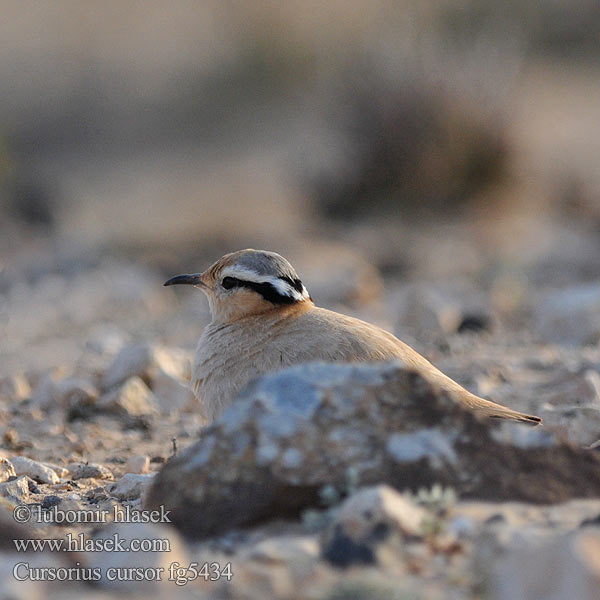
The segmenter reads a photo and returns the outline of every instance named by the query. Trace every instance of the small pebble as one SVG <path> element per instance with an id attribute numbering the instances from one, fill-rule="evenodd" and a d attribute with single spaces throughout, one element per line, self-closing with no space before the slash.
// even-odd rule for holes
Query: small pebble
<path id="1" fill-rule="evenodd" d="M 44 509 L 48 509 L 58 505 L 61 501 L 60 497 L 56 495 L 47 495 L 49 496 L 45 496 L 41 503 L 41 508 Z"/>

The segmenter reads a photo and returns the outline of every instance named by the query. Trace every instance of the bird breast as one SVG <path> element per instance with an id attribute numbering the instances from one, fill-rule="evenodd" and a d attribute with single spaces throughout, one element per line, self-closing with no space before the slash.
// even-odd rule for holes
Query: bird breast
<path id="1" fill-rule="evenodd" d="M 192 377 L 193 391 L 200 403 L 202 415 L 208 422 L 213 421 L 245 385 L 258 376 L 291 364 L 287 349 L 294 343 L 290 325 L 294 321 L 285 310 L 285 314 L 259 315 L 224 323 L 213 322 L 206 327 L 200 338 L 196 352 Z"/>

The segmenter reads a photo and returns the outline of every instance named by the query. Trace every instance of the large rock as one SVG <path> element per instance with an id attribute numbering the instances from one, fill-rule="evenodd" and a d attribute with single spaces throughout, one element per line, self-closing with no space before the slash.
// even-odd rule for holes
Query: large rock
<path id="1" fill-rule="evenodd" d="M 200 441 L 172 460 L 158 474 L 146 500 L 149 507 L 164 505 L 177 525 L 191 535 L 203 536 L 277 517 L 297 516 L 304 508 L 319 505 L 319 490 L 327 484 L 343 490 L 351 471 L 359 486 L 384 482 L 398 489 L 417 489 L 437 482 L 454 488 L 460 496 L 494 500 L 517 499 L 542 503 L 560 502 L 574 496 L 585 497 L 600 496 L 600 459 L 595 452 L 557 444 L 544 436 L 518 443 L 502 441 L 506 436 L 492 436 L 495 421 L 481 422 L 400 362 L 366 365 L 301 365 L 261 378 L 251 384 L 218 420 L 204 430 Z"/>

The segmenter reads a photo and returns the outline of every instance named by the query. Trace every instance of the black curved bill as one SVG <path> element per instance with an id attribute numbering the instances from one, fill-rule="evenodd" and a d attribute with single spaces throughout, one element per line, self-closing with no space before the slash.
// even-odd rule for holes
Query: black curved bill
<path id="1" fill-rule="evenodd" d="M 185 274 L 176 276 L 166 281 L 163 285 L 166 286 L 177 285 L 181 284 L 199 286 L 205 286 L 206 284 L 201 280 L 202 274 L 200 273 L 196 274 Z"/>

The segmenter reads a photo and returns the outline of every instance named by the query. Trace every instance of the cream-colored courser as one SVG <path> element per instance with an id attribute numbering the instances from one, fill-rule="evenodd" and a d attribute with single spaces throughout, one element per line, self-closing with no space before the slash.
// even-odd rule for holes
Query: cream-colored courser
<path id="1" fill-rule="evenodd" d="M 212 319 L 201 335 L 196 352 L 192 377 L 192 386 L 207 421 L 212 422 L 248 382 L 260 375 L 301 363 L 314 361 L 337 362 L 358 362 L 381 361 L 398 358 L 417 370 L 424 378 L 447 391 L 457 402 L 480 416 L 503 418 L 534 424 L 541 422 L 538 417 L 523 414 L 476 396 L 442 373 L 422 356 L 390 333 L 369 323 L 315 306 L 310 296 L 291 264 L 283 257 L 273 252 L 247 249 L 225 255 L 203 273 L 175 276 L 163 285 L 187 284 L 199 287 L 208 297 Z"/>

